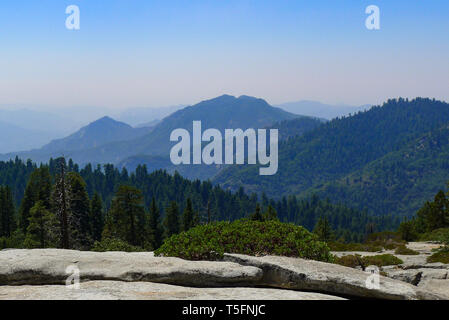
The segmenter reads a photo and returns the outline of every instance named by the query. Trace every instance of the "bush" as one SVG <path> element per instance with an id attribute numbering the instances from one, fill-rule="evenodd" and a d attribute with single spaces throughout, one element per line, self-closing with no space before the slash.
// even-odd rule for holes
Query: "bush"
<path id="1" fill-rule="evenodd" d="M 347 255 L 335 259 L 335 263 L 343 266 L 353 268 L 360 267 L 364 268 L 363 259 L 360 255 Z"/>
<path id="2" fill-rule="evenodd" d="M 155 251 L 156 256 L 173 256 L 191 260 L 213 260 L 222 258 L 224 253 L 236 253 L 256 256 L 273 255 L 295 257 L 324 261 L 332 261 L 332 256 L 326 243 L 318 241 L 317 236 L 311 233 L 302 227 L 291 224 L 282 223 L 276 220 L 266 221 L 254 221 L 244 219 L 231 222 L 218 222 L 211 224 L 198 226 L 188 231 L 171 237 L 165 241 L 161 248 Z"/>
<path id="3" fill-rule="evenodd" d="M 440 249 L 429 257 L 427 258 L 427 262 L 430 263 L 434 263 L 439 262 L 445 264 L 449 264 L 449 247 L 445 247 L 441 249 Z"/>
<path id="4" fill-rule="evenodd" d="M 381 232 L 373 233 L 367 236 L 367 242 L 374 242 L 378 241 L 385 242 L 390 241 L 392 240 L 396 242 L 400 242 L 401 240 L 401 235 L 397 232 L 388 231 L 385 231 Z"/>
<path id="5" fill-rule="evenodd" d="M 408 248 L 404 245 L 402 245 L 395 250 L 395 254 L 400 255 L 417 255 L 420 253 L 418 252 Z"/>
<path id="6" fill-rule="evenodd" d="M 142 248 L 134 246 L 131 245 L 126 242 L 119 239 L 113 238 L 108 238 L 104 239 L 100 242 L 96 241 L 91 251 L 102 252 L 112 251 L 131 252 L 140 252 L 144 251 Z"/>
<path id="7" fill-rule="evenodd" d="M 364 270 L 367 266 L 374 265 L 380 267 L 385 266 L 402 264 L 403 262 L 402 260 L 390 254 L 385 254 L 383 255 L 367 256 L 363 257 L 359 255 L 349 255 L 340 257 L 335 260 L 335 263 L 341 265 L 354 268 L 356 267 L 360 267 Z"/>
<path id="8" fill-rule="evenodd" d="M 19 229 L 12 233 L 11 237 L 7 238 L 8 237 L 1 237 L 0 240 L 0 250 L 3 249 L 19 249 L 24 248 L 23 244 L 25 239 L 25 236 L 21 230 Z"/>
<path id="9" fill-rule="evenodd" d="M 363 257 L 364 262 L 366 266 L 373 265 L 380 267 L 384 266 L 395 265 L 403 264 L 404 262 L 400 259 L 390 254 L 382 254 L 384 255 L 369 256 Z"/>
<path id="10" fill-rule="evenodd" d="M 434 230 L 431 232 L 425 233 L 421 235 L 420 236 L 419 240 L 422 241 L 434 241 L 449 244 L 449 228 L 441 228 L 439 229 Z"/>
<path id="11" fill-rule="evenodd" d="M 382 251 L 383 248 L 380 246 L 371 244 L 351 243 L 332 242 L 328 243 L 328 247 L 329 246 L 331 251 L 342 252 L 352 251 L 371 252 L 377 252 Z"/>

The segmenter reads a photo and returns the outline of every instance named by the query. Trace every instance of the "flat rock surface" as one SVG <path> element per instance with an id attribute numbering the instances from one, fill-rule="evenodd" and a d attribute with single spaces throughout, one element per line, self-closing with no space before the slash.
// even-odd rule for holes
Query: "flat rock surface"
<path id="1" fill-rule="evenodd" d="M 80 289 L 70 289 L 65 286 L 59 285 L 35 286 L 0 286 L 0 300 L 114 300 L 342 300 L 342 298 L 318 293 L 300 292 L 288 290 L 257 288 L 197 288 L 177 286 L 157 283 L 141 282 L 92 281 L 80 284 Z"/>
<path id="2" fill-rule="evenodd" d="M 264 275 L 262 281 L 264 285 L 282 288 L 320 292 L 342 296 L 399 300 L 430 299 L 438 299 L 443 297 L 437 296 L 410 284 L 385 277 L 379 275 L 379 286 L 371 287 L 367 285 L 367 281 L 371 274 L 356 269 L 315 261 L 284 257 L 271 256 L 259 257 L 255 257 L 233 254 L 225 254 L 225 260 L 257 267 L 264 271 Z"/>
<path id="3" fill-rule="evenodd" d="M 447 299 L 449 299 L 449 280 L 447 279 L 427 279 L 429 280 L 424 280 L 420 285 L 420 287 L 427 291 L 443 296 Z"/>
<path id="4" fill-rule="evenodd" d="M 154 257 L 154 253 L 139 253 L 109 252 L 105 253 L 50 249 L 39 249 L 35 250 L 0 250 L 0 299 L 174 299 L 277 299 L 314 300 L 346 298 L 403 299 L 403 300 L 448 298 L 444 290 L 410 284 L 419 274 L 419 280 L 445 279 L 448 275 L 444 268 L 424 270 L 418 269 L 408 271 L 401 266 L 388 268 L 389 273 L 396 273 L 396 278 L 405 281 L 400 281 L 380 276 L 378 286 L 368 279 L 373 279 L 373 275 L 360 270 L 344 267 L 339 265 L 295 258 L 271 256 L 259 257 L 231 254 L 226 254 L 224 261 L 189 261 L 177 258 L 163 257 Z M 68 289 L 65 285 L 70 276 L 75 276 L 78 269 L 81 289 Z"/>
<path id="5" fill-rule="evenodd" d="M 231 286 L 236 285 L 243 286 L 255 284 L 262 278 L 262 270 L 256 267 L 244 266 L 230 262 L 189 261 L 177 258 L 156 257 L 151 253 L 139 253 L 109 252 L 105 253 L 50 249 L 39 249 L 35 250 L 8 250 L 0 251 L 0 285 L 30 285 L 65 284 L 66 280 L 73 271 L 66 268 L 75 267 L 79 269 L 81 282 L 96 280 L 141 281 L 157 282 L 180 285 L 209 287 L 218 286 Z"/>

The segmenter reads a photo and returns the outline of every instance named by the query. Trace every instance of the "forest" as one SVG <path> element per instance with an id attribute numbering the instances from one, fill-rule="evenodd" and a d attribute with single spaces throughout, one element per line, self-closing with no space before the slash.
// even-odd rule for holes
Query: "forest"
<path id="1" fill-rule="evenodd" d="M 166 238 L 200 224 L 205 224 L 216 221 L 230 221 L 253 217 L 256 213 L 275 216 L 282 222 L 289 222 L 312 230 L 325 219 L 333 229 L 335 237 L 346 242 L 360 242 L 371 232 L 395 229 L 401 221 L 390 216 L 376 216 L 313 196 L 306 200 L 290 196 L 278 200 L 270 199 L 266 195 L 248 194 L 241 187 L 236 193 L 206 181 L 190 181 L 177 174 L 171 175 L 161 170 L 149 173 L 145 166 L 140 166 L 133 172 L 117 168 L 112 165 L 97 166 L 87 165 L 82 169 L 72 161 L 63 158 L 51 159 L 48 164 L 36 164 L 30 161 L 24 162 L 18 158 L 7 162 L 0 162 L 0 247 L 33 248 L 51 247 L 87 250 L 123 246 L 132 246 L 149 250 L 158 249 Z"/>

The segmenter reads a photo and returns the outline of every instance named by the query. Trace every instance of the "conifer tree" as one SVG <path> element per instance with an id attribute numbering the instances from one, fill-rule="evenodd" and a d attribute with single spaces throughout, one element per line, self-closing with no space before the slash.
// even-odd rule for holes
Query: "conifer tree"
<path id="1" fill-rule="evenodd" d="M 164 220 L 165 234 L 164 233 L 165 238 L 168 238 L 180 232 L 179 210 L 177 203 L 173 200 L 168 208 L 167 208 Z"/>
<path id="2" fill-rule="evenodd" d="M 269 204 L 267 210 L 264 215 L 264 220 L 266 221 L 273 220 L 277 220 L 277 213 L 276 211 L 271 204 Z"/>
<path id="3" fill-rule="evenodd" d="M 261 209 L 259 203 L 257 203 L 255 211 L 250 217 L 251 220 L 256 221 L 263 221 L 263 217 L 261 213 Z"/>
<path id="4" fill-rule="evenodd" d="M 111 207 L 107 215 L 105 228 L 103 232 L 103 238 L 116 238 L 120 240 L 125 241 L 132 245 L 143 247 L 145 238 L 145 225 L 146 227 L 145 215 L 142 192 L 138 188 L 122 185 L 119 188 L 112 202 Z"/>
<path id="5" fill-rule="evenodd" d="M 14 201 L 13 196 L 11 190 L 8 186 L 4 187 L 0 187 L 0 237 L 10 237 L 12 233 L 16 228 L 15 217 L 15 212 Z"/>
<path id="6" fill-rule="evenodd" d="M 52 206 L 55 213 L 59 221 L 59 229 L 60 247 L 64 249 L 70 249 L 71 242 L 70 235 L 70 185 L 67 180 L 66 173 L 66 166 L 64 157 L 63 158 L 58 159 L 58 173 L 56 178 L 56 182 L 54 188 L 52 200 Z"/>
<path id="7" fill-rule="evenodd" d="M 91 236 L 94 241 L 101 241 L 102 232 L 104 227 L 104 215 L 103 202 L 100 195 L 97 193 L 95 193 L 91 201 L 90 206 L 90 218 L 92 225 Z"/>
<path id="8" fill-rule="evenodd" d="M 26 232 L 29 223 L 28 219 L 30 215 L 30 210 L 38 201 L 42 201 L 46 209 L 50 209 L 51 183 L 51 178 L 50 173 L 48 167 L 42 166 L 40 168 L 33 171 L 31 175 L 27 184 L 20 208 L 19 212 L 19 216 L 20 220 L 19 222 L 23 232 Z"/>
<path id="9" fill-rule="evenodd" d="M 80 175 L 74 172 L 67 173 L 67 178 L 70 188 L 69 205 L 70 203 L 69 212 L 70 212 L 68 221 L 69 225 L 70 238 L 72 239 L 71 247 L 75 249 L 89 249 L 92 244 L 91 232 L 92 234 L 92 225 L 90 219 L 90 203 L 86 188 L 86 184 Z"/>
<path id="10" fill-rule="evenodd" d="M 192 202 L 190 198 L 188 198 L 186 202 L 186 207 L 185 207 L 182 219 L 182 223 L 183 231 L 187 231 L 193 227 L 194 225 L 194 213 L 192 205 Z"/>
<path id="11" fill-rule="evenodd" d="M 161 226 L 160 219 L 160 213 L 158 208 L 156 202 L 155 198 L 153 197 L 151 204 L 149 216 L 148 230 L 149 232 L 149 243 L 151 247 L 152 250 L 155 250 L 159 248 L 162 244 L 163 231 Z"/>
<path id="12" fill-rule="evenodd" d="M 318 236 L 319 240 L 327 242 L 333 240 L 334 238 L 334 233 L 326 216 L 324 216 L 319 219 L 314 229 L 314 233 Z"/>
<path id="13" fill-rule="evenodd" d="M 30 211 L 30 215 L 29 222 L 25 239 L 24 246 L 28 248 L 41 248 L 54 247 L 56 244 L 57 235 L 54 233 L 57 222 L 56 218 L 53 213 L 46 209 L 43 201 L 38 201 L 33 207 Z"/>

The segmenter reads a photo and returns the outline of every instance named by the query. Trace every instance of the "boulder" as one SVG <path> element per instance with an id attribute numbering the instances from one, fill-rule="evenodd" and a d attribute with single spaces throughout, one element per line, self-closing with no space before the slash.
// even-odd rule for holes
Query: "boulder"
<path id="1" fill-rule="evenodd" d="M 243 288 L 239 287 L 231 288 L 197 288 L 177 286 L 157 283 L 143 282 L 97 281 L 82 283 L 79 289 L 70 289 L 65 286 L 59 285 L 37 286 L 0 286 L 0 300 L 110 300 L 280 300 L 343 300 L 342 298 L 318 293 L 302 292 L 287 290 L 259 288 Z"/>
<path id="2" fill-rule="evenodd" d="M 105 253 L 50 249 L 39 249 L 35 250 L 12 250 L 0 251 L 0 285 L 28 285 L 65 284 L 67 278 L 78 268 L 81 282 L 97 280 L 112 280 L 132 282 L 137 281 L 155 282 L 180 285 L 208 287 L 221 286 L 251 286 L 259 282 L 262 277 L 262 270 L 256 267 L 240 265 L 236 263 L 225 262 L 189 261 L 177 258 L 161 257 L 156 257 L 151 253 L 139 253 L 109 252 Z"/>
<path id="3" fill-rule="evenodd" d="M 235 254 L 225 254 L 225 261 L 235 262 L 244 265 L 257 267 L 263 270 L 263 277 L 260 283 L 266 286 L 289 289 L 319 292 L 348 297 L 400 300 L 433 299 L 442 299 L 443 297 L 406 283 L 385 277 L 379 275 L 379 286 L 374 287 L 367 285 L 367 280 L 371 275 L 359 270 L 338 265 L 321 262 L 295 258 L 271 256 L 259 257 L 253 257 Z"/>

